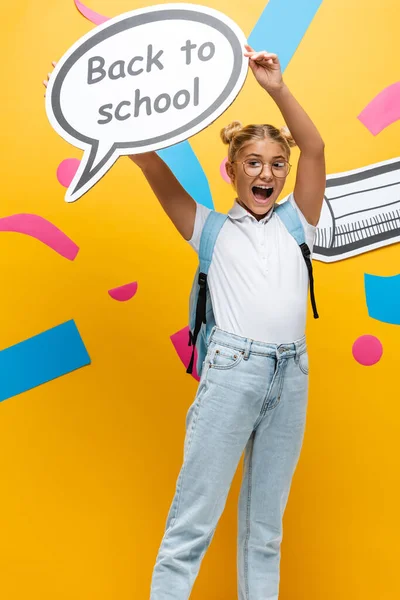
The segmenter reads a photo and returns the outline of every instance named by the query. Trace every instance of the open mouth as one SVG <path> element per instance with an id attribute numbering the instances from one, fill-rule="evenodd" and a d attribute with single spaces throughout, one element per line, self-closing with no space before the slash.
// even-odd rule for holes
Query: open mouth
<path id="1" fill-rule="evenodd" d="M 267 186 L 253 186 L 252 188 L 252 192 L 256 202 L 262 203 L 266 203 L 267 201 L 271 196 L 273 192 L 273 187 Z"/>

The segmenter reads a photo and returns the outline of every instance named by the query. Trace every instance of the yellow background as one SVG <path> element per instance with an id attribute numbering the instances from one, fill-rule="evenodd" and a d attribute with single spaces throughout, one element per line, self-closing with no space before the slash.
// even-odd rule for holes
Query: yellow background
<path id="1" fill-rule="evenodd" d="M 36 240 L 18 234 L 0 233 L 0 262 L 2 279 L 0 348 L 5 348 L 70 319 L 75 319 L 93 364 L 0 404 L 0 596 L 5 600 L 89 600 L 147 598 L 151 573 L 182 458 L 185 415 L 197 388 L 174 352 L 169 336 L 187 324 L 187 298 L 196 262 L 195 253 L 179 238 L 139 172 L 126 157 L 120 160 L 99 184 L 75 204 L 67 205 L 55 174 L 58 164 L 67 157 L 81 157 L 81 152 L 65 143 L 51 128 L 45 115 L 42 82 L 52 63 L 93 25 L 79 14 L 71 0 L 19 1 L 2 6 L 1 211 L 0 216 L 23 212 L 40 214 L 64 230 L 82 248 L 74 262 L 67 261 Z M 335 264 L 314 263 L 320 320 L 309 319 L 308 330 L 311 368 L 311 387 L 306 437 L 285 516 L 280 597 L 284 600 L 392 600 L 399 596 L 398 543 L 400 533 L 398 349 L 400 328 L 369 319 L 363 289 L 363 274 L 393 275 L 400 272 L 400 248 L 398 244 Z M 374 138 L 356 118 L 364 106 L 383 88 L 399 80 L 399 49 L 400 13 L 397 1 L 325 0 L 285 73 L 286 82 L 313 118 L 325 139 L 328 173 L 335 173 L 398 156 L 399 121 Z M 234 194 L 218 173 L 225 150 L 218 137 L 219 128 L 230 121 L 283 123 L 271 100 L 250 78 L 230 110 L 191 141 L 209 180 L 216 208 L 226 212 Z M 232 600 L 236 595 L 235 569 L 236 502 L 239 484 L 239 472 L 212 545 L 205 559 L 192 596 L 196 600 Z M 208 4 L 228 14 L 249 35 L 265 5 L 264 0 L 214 0 Z M 361 367 L 351 356 L 354 339 L 366 333 L 380 337 L 385 352 L 377 366 Z M 92 9 L 109 16 L 151 4 L 134 0 L 91 0 Z M 107 289 L 138 280 L 138 295 L 128 303 L 117 303 L 108 296 Z M 292 174 L 285 192 L 294 186 Z"/>

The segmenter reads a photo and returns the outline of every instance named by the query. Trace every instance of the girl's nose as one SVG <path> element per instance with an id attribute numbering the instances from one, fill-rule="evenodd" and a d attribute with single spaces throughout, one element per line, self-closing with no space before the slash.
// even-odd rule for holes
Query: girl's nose
<path id="1" fill-rule="evenodd" d="M 261 177 L 265 178 L 270 179 L 273 177 L 272 168 L 268 163 L 264 163 L 263 166 L 261 174 Z"/>

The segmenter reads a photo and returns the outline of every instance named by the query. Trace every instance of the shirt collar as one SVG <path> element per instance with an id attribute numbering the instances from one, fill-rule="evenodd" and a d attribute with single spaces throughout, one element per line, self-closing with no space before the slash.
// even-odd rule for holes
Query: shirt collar
<path id="1" fill-rule="evenodd" d="M 255 217 L 244 208 L 235 200 L 235 202 L 228 214 L 229 217 L 234 220 L 239 220 L 248 217 L 253 220 L 256 221 Z M 258 222 L 261 223 L 267 223 L 271 218 L 273 214 L 275 204 L 266 215 Z"/>

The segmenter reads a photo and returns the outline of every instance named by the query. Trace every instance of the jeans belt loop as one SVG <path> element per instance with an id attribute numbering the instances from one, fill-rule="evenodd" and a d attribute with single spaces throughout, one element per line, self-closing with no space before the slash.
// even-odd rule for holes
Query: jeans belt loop
<path id="1" fill-rule="evenodd" d="M 252 341 L 251 339 L 247 339 L 246 342 L 246 346 L 244 352 L 244 360 L 248 360 L 251 351 Z"/>

